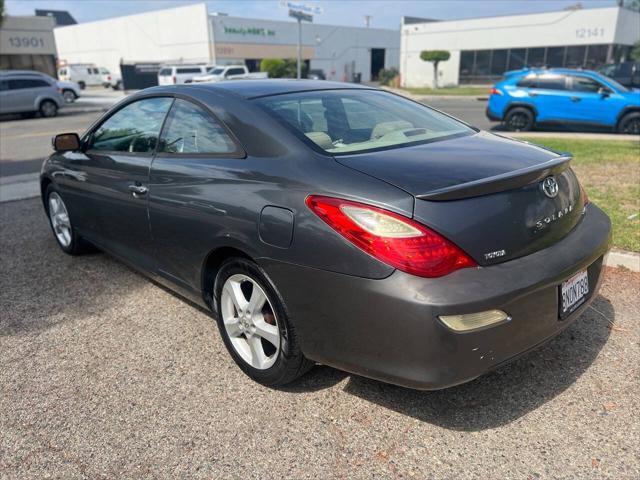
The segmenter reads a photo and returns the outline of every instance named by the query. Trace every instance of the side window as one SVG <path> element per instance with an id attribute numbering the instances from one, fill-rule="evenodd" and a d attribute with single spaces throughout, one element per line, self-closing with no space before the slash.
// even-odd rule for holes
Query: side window
<path id="1" fill-rule="evenodd" d="M 596 93 L 600 88 L 604 88 L 604 86 L 598 82 L 590 78 L 581 76 L 572 76 L 572 90 L 575 91 L 589 93 Z"/>
<path id="2" fill-rule="evenodd" d="M 9 90 L 17 90 L 24 89 L 33 88 L 34 84 L 31 82 L 35 82 L 33 80 L 22 78 L 24 79 L 12 79 L 8 80 L 8 86 Z"/>
<path id="3" fill-rule="evenodd" d="M 93 68 L 92 71 L 93 74 L 99 74 L 99 70 L 97 68 Z"/>
<path id="4" fill-rule="evenodd" d="M 87 74 L 90 75 L 91 75 L 91 69 L 89 68 L 87 68 L 86 71 Z"/>
<path id="5" fill-rule="evenodd" d="M 533 75 L 528 75 L 530 76 L 525 77 L 518 81 L 516 85 L 519 87 L 524 88 L 529 88 L 534 87 L 536 82 L 537 76 Z"/>
<path id="6" fill-rule="evenodd" d="M 201 69 L 199 68 L 178 68 L 177 71 L 178 74 L 186 74 L 201 73 Z"/>
<path id="7" fill-rule="evenodd" d="M 557 90 L 566 90 L 565 80 L 566 82 L 566 77 L 559 75 L 540 75 L 537 80 L 535 87 L 540 89 Z"/>
<path id="8" fill-rule="evenodd" d="M 206 153 L 217 154 L 232 153 L 236 151 L 236 146 L 223 127 L 208 113 L 201 108 L 189 102 L 177 98 L 168 117 L 162 135 L 159 151 L 169 153 Z"/>
<path id="9" fill-rule="evenodd" d="M 149 153 L 155 149 L 162 124 L 172 102 L 172 98 L 161 97 L 140 100 L 130 104 L 120 110 L 110 117 L 93 132 L 90 150 L 127 152 L 136 153 Z"/>
<path id="10" fill-rule="evenodd" d="M 230 69 L 229 69 L 226 75 L 226 76 L 239 75 L 243 75 L 245 72 L 245 70 L 241 68 L 232 68 Z"/>

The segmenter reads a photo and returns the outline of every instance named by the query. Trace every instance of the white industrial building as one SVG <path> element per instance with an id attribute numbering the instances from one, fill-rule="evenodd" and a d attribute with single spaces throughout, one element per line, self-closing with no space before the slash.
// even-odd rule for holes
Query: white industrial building
<path id="1" fill-rule="evenodd" d="M 640 13 L 617 7 L 567 10 L 545 13 L 450 21 L 438 21 L 409 18 L 403 19 L 401 34 L 400 72 L 402 85 L 408 87 L 433 86 L 433 64 L 420 60 L 420 52 L 426 50 L 448 50 L 451 55 L 449 61 L 439 63 L 438 86 L 453 86 L 461 84 L 481 84 L 493 82 L 506 71 L 523 68 L 524 66 L 541 67 L 595 68 L 604 64 L 626 59 L 633 44 L 640 39 Z"/>
<path id="2" fill-rule="evenodd" d="M 117 72 L 121 62 L 203 63 L 218 65 L 244 63 L 252 70 L 258 70 L 261 58 L 296 58 L 297 26 L 296 21 L 272 21 L 235 17 L 208 12 L 205 3 L 180 7 L 56 28 L 54 32 L 60 61 L 68 63 L 93 63 Z M 381 68 L 398 68 L 400 35 L 397 30 L 335 26 L 302 22 L 302 58 L 309 63 L 309 68 L 322 70 L 329 80 L 352 81 L 359 73 L 363 82 L 376 77 Z"/>

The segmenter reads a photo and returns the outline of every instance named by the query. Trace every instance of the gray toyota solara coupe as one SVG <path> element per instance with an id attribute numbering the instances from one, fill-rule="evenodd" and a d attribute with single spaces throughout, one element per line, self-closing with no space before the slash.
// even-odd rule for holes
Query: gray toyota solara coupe
<path id="1" fill-rule="evenodd" d="M 302 375 L 316 362 L 372 378 L 417 389 L 438 389 L 469 381 L 554 337 L 580 316 L 599 289 L 604 256 L 610 245 L 610 219 L 589 200 L 570 166 L 571 156 L 481 131 L 440 112 L 388 92 L 360 86 L 322 81 L 248 80 L 149 88 L 130 96 L 111 109 L 81 136 L 69 132 L 54 137 L 54 151 L 41 170 L 42 198 L 56 241 L 65 253 L 78 254 L 90 245 L 102 249 L 194 302 L 211 309 L 230 355 L 246 374 L 263 385 L 282 385 Z"/>

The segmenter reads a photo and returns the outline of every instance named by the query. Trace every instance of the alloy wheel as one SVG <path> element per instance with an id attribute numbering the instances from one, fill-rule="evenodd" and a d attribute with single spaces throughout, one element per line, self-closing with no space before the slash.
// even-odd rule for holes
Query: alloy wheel
<path id="1" fill-rule="evenodd" d="M 66 103 L 72 103 L 74 102 L 76 97 L 74 93 L 73 92 L 69 90 L 65 90 L 63 93 L 63 96 Z"/>
<path id="2" fill-rule="evenodd" d="M 255 280 L 245 274 L 234 274 L 227 279 L 222 289 L 221 300 L 221 316 L 227 334 L 235 351 L 246 363 L 259 370 L 265 370 L 273 366 L 277 359 L 281 348 L 281 340 L 279 327 L 275 312 L 265 292 Z"/>
<path id="3" fill-rule="evenodd" d="M 59 243 L 66 248 L 71 244 L 72 238 L 72 233 L 70 219 L 65 205 L 58 193 L 52 192 L 49 196 L 49 216 L 54 232 Z"/>
<path id="4" fill-rule="evenodd" d="M 528 125 L 528 119 L 526 115 L 518 113 L 514 113 L 509 120 L 509 125 L 512 130 L 516 131 L 521 130 Z"/>
<path id="5" fill-rule="evenodd" d="M 53 117 L 56 115 L 57 111 L 57 107 L 54 103 L 49 101 L 45 101 L 41 106 L 40 110 L 43 117 Z"/>
<path id="6" fill-rule="evenodd" d="M 623 132 L 627 134 L 638 135 L 640 134 L 640 118 L 633 118 L 627 122 L 624 127 Z"/>

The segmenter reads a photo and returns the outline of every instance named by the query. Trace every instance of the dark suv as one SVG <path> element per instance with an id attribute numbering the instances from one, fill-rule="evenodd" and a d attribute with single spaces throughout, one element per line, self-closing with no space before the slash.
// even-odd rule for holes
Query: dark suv
<path id="1" fill-rule="evenodd" d="M 628 88 L 640 88 L 640 62 L 627 61 L 616 64 L 609 64 L 602 67 L 598 70 L 599 73 L 613 79 Z"/>

